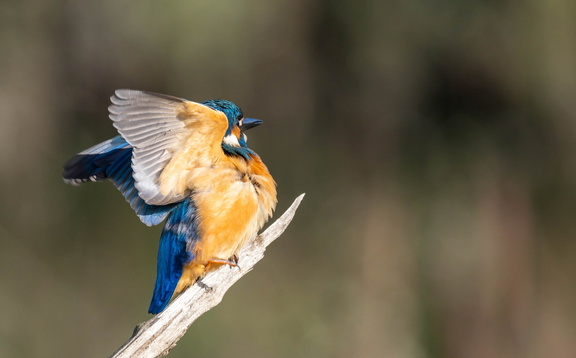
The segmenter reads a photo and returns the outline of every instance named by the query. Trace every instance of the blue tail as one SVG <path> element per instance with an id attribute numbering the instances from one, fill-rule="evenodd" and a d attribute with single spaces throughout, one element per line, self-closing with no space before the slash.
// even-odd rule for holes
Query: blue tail
<path id="1" fill-rule="evenodd" d="M 66 183 L 77 185 L 89 181 L 98 181 L 106 179 L 111 180 L 129 203 L 132 208 L 144 223 L 149 226 L 156 225 L 160 223 L 168 214 L 176 204 L 161 206 L 148 205 L 138 196 L 138 192 L 134 185 L 133 172 L 131 166 L 132 148 L 120 135 L 90 148 L 78 154 L 70 159 L 64 166 L 63 177 Z"/>
<path id="2" fill-rule="evenodd" d="M 198 227 L 196 213 L 196 208 L 192 200 L 188 198 L 176 205 L 168 217 L 161 236 L 160 241 L 157 262 L 157 276 L 153 295 L 149 309 L 149 313 L 155 314 L 163 311 L 170 301 L 183 271 L 183 267 L 193 260 L 192 250 L 198 239 Z"/>

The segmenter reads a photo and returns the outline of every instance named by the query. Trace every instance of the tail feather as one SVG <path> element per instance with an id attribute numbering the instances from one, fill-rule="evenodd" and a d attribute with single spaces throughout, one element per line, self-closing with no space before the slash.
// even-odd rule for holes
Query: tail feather
<path id="1" fill-rule="evenodd" d="M 176 204 L 158 206 L 146 204 L 143 199 L 139 197 L 138 191 L 135 187 L 135 182 L 133 176 L 133 171 L 131 166 L 132 148 L 120 135 L 96 145 L 78 154 L 70 159 L 64 166 L 63 177 L 65 182 L 69 184 L 76 185 L 89 181 L 98 181 L 106 179 L 111 180 L 129 203 L 131 207 L 145 224 L 150 226 L 159 224 L 168 214 Z"/>
<path id="2" fill-rule="evenodd" d="M 155 314 L 163 311 L 170 301 L 172 297 L 183 272 L 183 267 L 194 259 L 192 249 L 198 239 L 198 227 L 196 213 L 196 207 L 191 199 L 187 198 L 182 202 L 178 203 L 168 217 L 160 239 L 157 263 L 157 276 L 153 295 L 149 309 L 149 313 Z"/>

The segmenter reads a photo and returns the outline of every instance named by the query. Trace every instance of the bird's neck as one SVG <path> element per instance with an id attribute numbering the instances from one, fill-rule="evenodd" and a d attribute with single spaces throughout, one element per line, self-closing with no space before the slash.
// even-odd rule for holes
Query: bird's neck
<path id="1" fill-rule="evenodd" d="M 254 155 L 255 154 L 252 150 L 247 147 L 239 146 L 234 146 L 226 143 L 222 143 L 222 148 L 227 155 L 234 156 L 238 156 L 243 158 L 247 161 L 250 160 L 250 156 Z"/>

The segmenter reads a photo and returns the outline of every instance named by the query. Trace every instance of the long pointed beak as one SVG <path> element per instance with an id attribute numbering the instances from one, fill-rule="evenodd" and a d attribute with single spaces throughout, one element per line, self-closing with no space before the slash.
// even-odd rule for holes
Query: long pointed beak
<path id="1" fill-rule="evenodd" d="M 243 122 L 240 128 L 243 131 L 250 129 L 259 125 L 263 123 L 263 121 L 258 119 L 250 118 L 244 118 L 242 122 Z"/>

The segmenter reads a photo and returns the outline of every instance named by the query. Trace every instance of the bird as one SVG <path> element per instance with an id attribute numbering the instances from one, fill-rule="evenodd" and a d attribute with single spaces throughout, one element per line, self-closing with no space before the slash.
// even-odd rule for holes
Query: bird
<path id="1" fill-rule="evenodd" d="M 245 131 L 261 124 L 262 120 L 244 117 L 242 110 L 235 103 L 225 100 L 208 100 L 200 103 L 159 93 L 126 89 L 115 90 L 108 108 L 110 118 L 119 135 L 80 152 L 65 163 L 62 176 L 66 184 L 79 185 L 86 182 L 110 180 L 120 192 L 143 223 L 149 226 L 157 225 L 165 220 L 159 243 L 156 280 L 148 313 L 156 314 L 162 312 L 174 297 L 203 277 L 208 272 L 225 265 L 235 268 L 238 264 L 238 252 L 249 239 L 254 237 L 272 215 L 277 203 L 276 183 L 260 156 L 248 147 Z"/>

